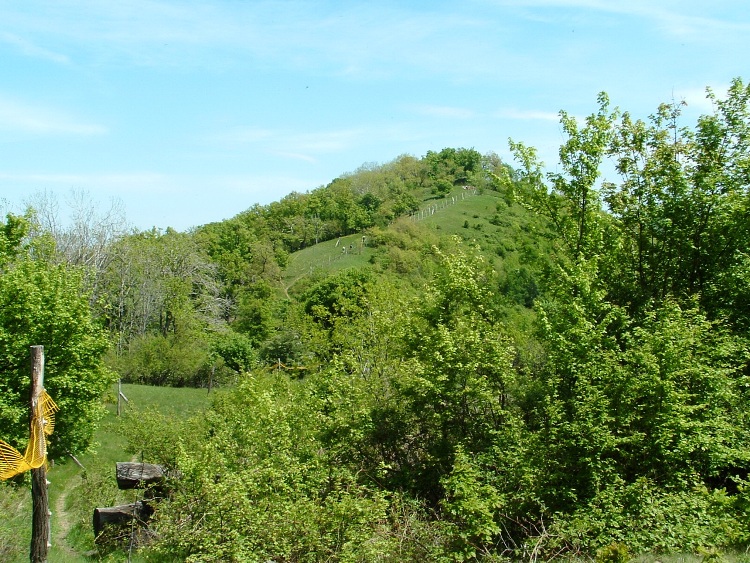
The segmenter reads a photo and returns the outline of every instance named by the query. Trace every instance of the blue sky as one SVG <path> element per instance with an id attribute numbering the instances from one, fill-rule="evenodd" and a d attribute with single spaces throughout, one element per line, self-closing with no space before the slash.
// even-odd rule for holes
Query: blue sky
<path id="1" fill-rule="evenodd" d="M 693 125 L 697 115 L 709 112 L 704 87 L 724 91 L 733 77 L 750 80 L 750 11 L 745 0 L 596 0 L 328 1 L 24 0 L 0 0 L 0 201 L 5 209 L 19 209 L 35 194 L 45 192 L 64 202 L 73 190 L 82 190 L 106 208 L 114 198 L 123 202 L 129 222 L 139 229 L 172 227 L 181 230 L 230 217 L 257 203 L 266 204 L 294 191 L 309 191 L 368 162 L 384 163 L 406 153 L 417 156 L 449 146 L 473 148 L 509 159 L 507 138 L 535 146 L 552 170 L 561 138 L 557 113 L 562 109 L 581 117 L 595 110 L 596 93 L 606 90 L 613 104 L 645 119 L 662 102 L 686 100 L 685 125 Z"/>

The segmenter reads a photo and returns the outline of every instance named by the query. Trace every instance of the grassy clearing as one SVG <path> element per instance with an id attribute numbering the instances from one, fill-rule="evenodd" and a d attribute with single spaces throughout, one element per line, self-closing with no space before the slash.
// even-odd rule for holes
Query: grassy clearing
<path id="1" fill-rule="evenodd" d="M 750 556 L 744 552 L 730 552 L 726 553 L 718 552 L 710 552 L 702 554 L 671 554 L 667 555 L 647 554 L 636 556 L 631 560 L 631 563 L 729 563 L 750 563 Z"/>
<path id="2" fill-rule="evenodd" d="M 206 389 L 186 388 L 156 387 L 130 384 L 122 386 L 124 395 L 128 398 L 129 402 L 125 408 L 125 412 L 142 410 L 154 408 L 165 414 L 173 413 L 185 418 L 203 410 L 210 404 L 210 397 Z M 111 409 L 114 415 L 115 410 L 113 405 Z"/>
<path id="3" fill-rule="evenodd" d="M 292 254 L 288 265 L 283 274 L 283 280 L 286 291 L 290 291 L 300 279 L 312 276 L 322 271 L 329 273 L 349 268 L 354 268 L 366 265 L 373 253 L 373 249 L 362 243 L 362 234 L 354 234 L 323 242 L 306 248 Z"/>
<path id="4" fill-rule="evenodd" d="M 487 218 L 492 216 L 495 211 L 497 196 L 488 194 L 474 194 L 470 192 L 459 192 L 454 193 L 443 199 L 431 202 L 436 208 L 434 213 L 429 215 L 423 219 L 424 224 L 435 227 L 450 233 L 458 233 L 464 226 L 464 221 L 468 220 L 471 226 L 475 224 L 488 225 Z"/>
<path id="5" fill-rule="evenodd" d="M 51 483 L 49 490 L 49 503 L 52 514 L 52 544 L 48 559 L 50 563 L 71 563 L 97 561 L 127 561 L 127 553 L 119 552 L 102 555 L 97 552 L 92 529 L 93 508 L 134 502 L 138 493 L 133 491 L 119 491 L 115 477 L 115 462 L 133 459 L 126 449 L 127 443 L 121 431 L 129 416 L 137 416 L 140 411 L 155 409 L 163 413 L 185 418 L 200 412 L 210 404 L 210 398 L 205 389 L 151 387 L 140 385 L 123 385 L 123 392 L 129 399 L 122 418 L 116 417 L 116 404 L 107 405 L 107 415 L 101 422 L 95 437 L 95 450 L 78 458 L 85 470 L 70 459 L 60 460 L 49 467 L 48 478 Z M 0 560 L 11 563 L 28 561 L 31 524 L 31 500 L 28 486 L 13 487 L 0 483 Z M 141 560 L 135 555 L 131 560 L 136 562 Z"/>

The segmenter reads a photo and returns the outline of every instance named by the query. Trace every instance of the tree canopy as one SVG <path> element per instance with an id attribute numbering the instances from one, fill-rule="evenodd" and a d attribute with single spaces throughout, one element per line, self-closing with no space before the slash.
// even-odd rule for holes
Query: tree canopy
<path id="1" fill-rule="evenodd" d="M 102 396 L 114 377 L 104 366 L 102 357 L 109 344 L 106 332 L 93 318 L 84 284 L 84 274 L 79 268 L 53 263 L 46 258 L 52 241 L 42 239 L 28 242 L 30 218 L 8 215 L 0 230 L 0 301 L 3 305 L 0 312 L 0 430 L 4 440 L 22 449 L 28 439 L 28 409 L 30 382 L 29 347 L 42 344 L 45 348 L 45 387 L 60 408 L 56 421 L 55 433 L 49 451 L 50 457 L 55 458 L 65 454 L 85 451 L 91 444 L 96 421 L 103 413 Z"/>

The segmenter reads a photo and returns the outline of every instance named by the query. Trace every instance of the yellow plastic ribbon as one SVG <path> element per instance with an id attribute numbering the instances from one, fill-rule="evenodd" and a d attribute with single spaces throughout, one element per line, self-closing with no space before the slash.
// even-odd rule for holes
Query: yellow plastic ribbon
<path id="1" fill-rule="evenodd" d="M 47 437 L 53 433 L 54 427 L 54 415 L 58 408 L 50 396 L 43 390 L 33 414 L 30 426 L 30 439 L 24 455 L 5 442 L 0 439 L 0 480 L 5 480 L 29 470 L 38 468 L 46 463 L 47 449 Z"/>

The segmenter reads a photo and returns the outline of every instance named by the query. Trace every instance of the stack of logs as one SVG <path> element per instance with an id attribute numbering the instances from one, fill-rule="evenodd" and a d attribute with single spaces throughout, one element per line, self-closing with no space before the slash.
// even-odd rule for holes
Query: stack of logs
<path id="1" fill-rule="evenodd" d="M 138 536 L 142 539 L 144 534 L 142 532 L 147 530 L 148 522 L 154 511 L 154 502 L 164 497 L 167 475 L 165 468 L 159 465 L 137 462 L 116 462 L 116 476 L 118 488 L 122 490 L 139 489 L 144 489 L 143 500 L 124 505 L 94 509 L 93 520 L 94 534 L 98 541 L 107 527 L 118 528 L 128 526 L 127 535 L 131 535 L 130 530 L 137 524 Z"/>

